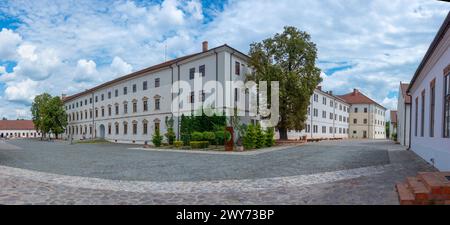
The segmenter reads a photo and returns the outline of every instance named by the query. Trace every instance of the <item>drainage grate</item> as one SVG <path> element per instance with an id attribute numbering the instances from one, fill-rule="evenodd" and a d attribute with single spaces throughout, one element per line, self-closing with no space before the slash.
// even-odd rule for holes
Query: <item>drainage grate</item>
<path id="1" fill-rule="evenodd" d="M 447 180 L 449 180 L 450 182 L 450 176 L 445 176 Z"/>

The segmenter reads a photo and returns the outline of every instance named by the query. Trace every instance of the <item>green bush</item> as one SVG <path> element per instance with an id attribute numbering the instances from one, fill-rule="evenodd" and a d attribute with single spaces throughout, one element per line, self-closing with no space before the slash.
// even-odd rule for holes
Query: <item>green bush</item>
<path id="1" fill-rule="evenodd" d="M 156 147 L 160 147 L 162 142 L 163 138 L 160 134 L 160 132 L 158 128 L 155 133 L 152 137 L 152 141 L 153 143 Z"/>
<path id="2" fill-rule="evenodd" d="M 245 133 L 243 137 L 243 145 L 245 149 L 251 149 L 255 148 L 256 144 L 256 129 L 254 125 L 250 124 L 250 125 L 246 127 Z"/>
<path id="3" fill-rule="evenodd" d="M 204 133 L 203 131 L 203 140 L 207 141 L 211 144 L 214 144 L 215 142 L 215 136 L 214 132 L 205 131 Z"/>
<path id="4" fill-rule="evenodd" d="M 255 127 L 255 148 L 257 148 L 257 149 L 265 147 L 265 136 L 263 131 L 259 123 Z"/>
<path id="5" fill-rule="evenodd" d="M 221 130 L 217 131 L 213 134 L 215 134 L 215 143 L 218 145 L 224 145 L 225 143 L 225 131 Z"/>
<path id="6" fill-rule="evenodd" d="M 268 128 L 267 129 L 264 134 L 265 138 L 265 145 L 266 147 L 270 147 L 274 145 L 275 143 L 274 134 L 275 136 L 274 130 L 275 129 L 270 127 Z"/>
<path id="7" fill-rule="evenodd" d="M 183 146 L 183 141 L 174 141 L 174 144 L 176 148 L 179 148 Z"/>
<path id="8" fill-rule="evenodd" d="M 194 149 L 199 149 L 208 148 L 209 146 L 209 142 L 207 141 L 191 141 L 190 144 L 191 148 Z"/>
<path id="9" fill-rule="evenodd" d="M 203 133 L 199 132 L 193 132 L 191 135 L 191 141 L 201 141 L 205 140 L 203 138 Z"/>

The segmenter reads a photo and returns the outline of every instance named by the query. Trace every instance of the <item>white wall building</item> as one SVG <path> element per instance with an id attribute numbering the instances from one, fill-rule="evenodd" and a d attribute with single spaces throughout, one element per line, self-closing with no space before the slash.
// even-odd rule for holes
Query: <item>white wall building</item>
<path id="1" fill-rule="evenodd" d="M 351 104 L 350 109 L 349 118 L 350 116 L 349 129 L 349 134 L 350 138 L 375 139 L 386 139 L 385 124 L 385 116 L 386 108 L 366 96 L 357 89 L 354 89 L 353 92 L 349 93 L 345 95 L 337 96 L 344 100 L 348 103 Z"/>
<path id="2" fill-rule="evenodd" d="M 36 138 L 41 137 L 41 133 L 35 130 L 34 123 L 30 120 L 0 120 L 0 138 Z"/>
<path id="3" fill-rule="evenodd" d="M 398 132 L 397 129 L 398 127 L 397 112 L 396 110 L 390 110 L 390 114 L 389 129 L 389 138 L 393 140 L 395 140 L 395 134 L 396 136 Z"/>
<path id="4" fill-rule="evenodd" d="M 409 85 L 410 84 L 404 83 L 400 83 L 397 110 L 397 140 L 401 145 L 405 146 L 409 146 L 410 130 L 410 120 L 411 98 L 406 92 Z"/>
<path id="5" fill-rule="evenodd" d="M 166 132 L 165 117 L 170 117 L 175 113 L 182 111 L 172 111 L 172 99 L 178 105 L 199 103 L 212 95 L 219 108 L 232 110 L 231 101 L 240 97 L 235 97 L 237 90 L 230 86 L 226 87 L 225 82 L 230 81 L 245 81 L 245 74 L 250 72 L 247 63 L 248 56 L 229 46 L 224 45 L 208 50 L 207 42 L 203 42 L 203 52 L 182 57 L 147 68 L 99 85 L 83 92 L 67 97 L 63 97 L 64 102 L 68 116 L 68 124 L 65 137 L 71 137 L 75 139 L 92 138 L 103 138 L 109 141 L 127 143 L 151 143 L 151 138 L 156 129 L 160 129 L 161 135 Z M 180 96 L 171 93 L 172 85 L 177 81 L 185 81 L 193 87 L 196 75 L 202 79 L 204 85 L 207 81 L 219 81 L 229 94 L 219 94 L 220 90 L 212 93 L 208 93 L 191 89 L 189 94 L 181 87 Z M 179 135 L 179 117 L 174 117 L 174 125 L 175 133 Z M 245 117 L 240 120 L 245 123 L 257 118 Z M 185 94 L 186 99 L 181 99 L 181 94 Z M 244 110 L 248 110 L 248 104 Z M 220 104 L 221 99 L 224 105 Z"/>
<path id="6" fill-rule="evenodd" d="M 329 139 L 338 138 L 343 139 L 348 138 L 349 120 L 349 109 L 350 105 L 340 98 L 333 95 L 332 92 L 323 92 L 320 86 L 315 89 L 313 94 L 310 98 L 310 104 L 308 107 L 307 120 L 305 121 L 306 125 L 305 129 L 299 132 L 297 131 L 288 131 L 288 139 L 299 139 L 306 135 L 308 139 Z"/>
<path id="7" fill-rule="evenodd" d="M 442 171 L 450 171 L 450 34 L 449 30 L 450 26 L 450 12 L 440 29 L 415 73 L 408 88 L 408 92 L 411 96 L 411 144 L 410 148 L 425 160 L 435 165 L 435 167 Z"/>

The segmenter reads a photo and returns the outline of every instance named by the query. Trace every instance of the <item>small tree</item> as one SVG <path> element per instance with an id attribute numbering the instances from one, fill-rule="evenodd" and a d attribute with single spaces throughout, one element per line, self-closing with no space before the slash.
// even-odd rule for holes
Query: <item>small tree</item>
<path id="1" fill-rule="evenodd" d="M 265 146 L 265 136 L 263 131 L 259 123 L 255 126 L 255 148 L 259 149 Z"/>
<path id="2" fill-rule="evenodd" d="M 156 129 L 156 130 L 152 137 L 152 142 L 156 147 L 160 147 L 162 143 L 163 138 L 160 134 L 160 133 L 159 129 Z"/>
<path id="3" fill-rule="evenodd" d="M 274 145 L 275 143 L 274 134 L 275 136 L 274 129 L 273 127 L 268 127 L 265 132 L 264 134 L 265 136 L 265 145 L 266 147 L 270 147 Z"/>
<path id="4" fill-rule="evenodd" d="M 255 148 L 256 138 L 256 130 L 254 125 L 251 124 L 247 126 L 245 133 L 243 137 L 243 145 L 245 149 L 251 149 Z"/>

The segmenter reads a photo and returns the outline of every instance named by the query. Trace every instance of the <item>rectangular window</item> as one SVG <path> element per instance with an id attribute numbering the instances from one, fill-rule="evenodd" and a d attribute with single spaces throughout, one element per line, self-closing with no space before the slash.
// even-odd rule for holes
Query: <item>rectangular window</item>
<path id="1" fill-rule="evenodd" d="M 104 94 L 101 94 L 101 101 L 104 101 Z"/>
<path id="2" fill-rule="evenodd" d="M 421 122 L 420 120 L 421 124 L 421 128 L 420 133 L 422 138 L 424 135 L 424 127 L 425 123 L 424 125 L 425 119 L 425 90 L 423 90 L 421 94 Z"/>
<path id="3" fill-rule="evenodd" d="M 95 102 L 98 102 L 98 96 L 95 96 Z"/>
<path id="4" fill-rule="evenodd" d="M 326 102 L 326 97 L 323 97 L 323 104 L 326 105 L 327 101 Z"/>
<path id="5" fill-rule="evenodd" d="M 195 93 L 192 91 L 189 97 L 190 97 L 189 101 L 190 103 L 194 103 L 195 97 Z"/>
<path id="6" fill-rule="evenodd" d="M 144 91 L 147 90 L 147 81 L 144 81 L 143 84 L 143 89 Z"/>
<path id="7" fill-rule="evenodd" d="M 330 113 L 329 115 L 329 119 L 331 119 L 332 121 L 333 117 L 333 113 Z"/>
<path id="8" fill-rule="evenodd" d="M 194 79 L 195 75 L 195 68 L 190 68 L 189 71 L 189 78 L 190 80 Z"/>
<path id="9" fill-rule="evenodd" d="M 155 88 L 160 87 L 160 78 L 155 78 Z"/>
<path id="10" fill-rule="evenodd" d="M 322 133 L 324 133 L 325 135 L 326 131 L 326 126 L 322 126 Z"/>
<path id="11" fill-rule="evenodd" d="M 119 124 L 116 124 L 115 127 L 115 134 L 118 135 L 119 133 Z"/>
<path id="12" fill-rule="evenodd" d="M 101 108 L 101 116 L 104 117 L 104 108 Z"/>
<path id="13" fill-rule="evenodd" d="M 115 105 L 115 114 L 118 115 L 119 115 L 119 105 Z"/>
<path id="14" fill-rule="evenodd" d="M 108 128 L 108 134 L 111 135 L 111 125 L 109 123 Z"/>
<path id="15" fill-rule="evenodd" d="M 127 123 L 124 123 L 123 126 L 124 131 L 123 132 L 125 136 L 127 133 L 127 127 L 128 129 Z"/>
<path id="16" fill-rule="evenodd" d="M 365 119 L 363 120 L 364 124 L 367 124 L 367 119 Z"/>
<path id="17" fill-rule="evenodd" d="M 368 112 L 367 108 L 364 108 L 364 113 L 367 113 Z"/>
<path id="18" fill-rule="evenodd" d="M 111 116 L 112 115 L 112 111 L 111 106 L 108 106 L 108 116 Z"/>
<path id="19" fill-rule="evenodd" d="M 313 108 L 315 109 L 313 109 L 314 117 L 318 117 L 318 109 Z"/>
<path id="20" fill-rule="evenodd" d="M 201 103 L 202 102 L 206 101 L 205 100 L 205 93 L 203 89 L 202 91 L 200 91 L 199 95 Z"/>
<path id="21" fill-rule="evenodd" d="M 203 78 L 204 76 L 205 78 L 205 65 L 201 65 L 199 68 L 199 72 Z"/>
<path id="22" fill-rule="evenodd" d="M 143 134 L 147 134 L 148 131 L 148 127 L 147 123 L 143 123 Z"/>
<path id="23" fill-rule="evenodd" d="M 149 101 L 145 100 L 143 102 L 143 109 L 144 113 L 146 111 L 148 111 L 148 102 Z"/>
<path id="24" fill-rule="evenodd" d="M 119 93 L 117 88 L 115 91 L 115 97 L 118 97 L 118 93 Z"/>
<path id="25" fill-rule="evenodd" d="M 450 138 L 450 75 L 447 74 L 444 78 L 444 122 L 443 128 L 444 126 L 443 137 L 446 138 Z"/>
<path id="26" fill-rule="evenodd" d="M 322 111 L 322 118 L 326 118 L 326 111 Z"/>
<path id="27" fill-rule="evenodd" d="M 128 109 L 127 104 L 128 103 L 124 103 L 124 114 L 127 114 Z"/>
<path id="28" fill-rule="evenodd" d="M 127 87 L 124 87 L 123 90 L 123 94 L 126 95 L 127 95 Z"/>
<path id="29" fill-rule="evenodd" d="M 434 137 L 434 126 L 435 118 L 434 120 L 435 108 L 435 80 L 433 80 L 430 85 L 430 131 L 429 135 L 430 137 Z"/>
<path id="30" fill-rule="evenodd" d="M 353 122 L 355 124 L 357 124 L 357 119 L 354 119 Z"/>
<path id="31" fill-rule="evenodd" d="M 418 97 L 416 97 L 415 102 L 415 136 L 419 135 L 418 134 Z"/>
<path id="32" fill-rule="evenodd" d="M 155 110 L 159 110 L 160 108 L 160 99 L 155 99 Z"/>
<path id="33" fill-rule="evenodd" d="M 137 102 L 133 102 L 133 113 L 136 113 L 137 111 Z"/>
<path id="34" fill-rule="evenodd" d="M 137 133 L 137 123 L 134 123 L 132 124 L 133 128 L 133 135 L 136 135 Z"/>
<path id="35" fill-rule="evenodd" d="M 108 99 L 111 99 L 111 92 L 109 90 L 108 95 Z"/>
<path id="36" fill-rule="evenodd" d="M 240 63 L 236 61 L 235 64 L 235 75 L 240 75 Z"/>
<path id="37" fill-rule="evenodd" d="M 132 88 L 133 93 L 136 93 L 137 91 L 137 86 L 138 85 L 134 84 L 133 83 Z"/>
<path id="38" fill-rule="evenodd" d="M 160 130 L 160 123 L 159 122 L 155 122 L 155 132 Z"/>
<path id="39" fill-rule="evenodd" d="M 356 106 L 354 109 L 355 114 L 356 113 L 358 113 L 358 108 Z"/>
<path id="40" fill-rule="evenodd" d="M 329 132 L 330 134 L 333 133 L 333 127 L 329 127 Z"/>

